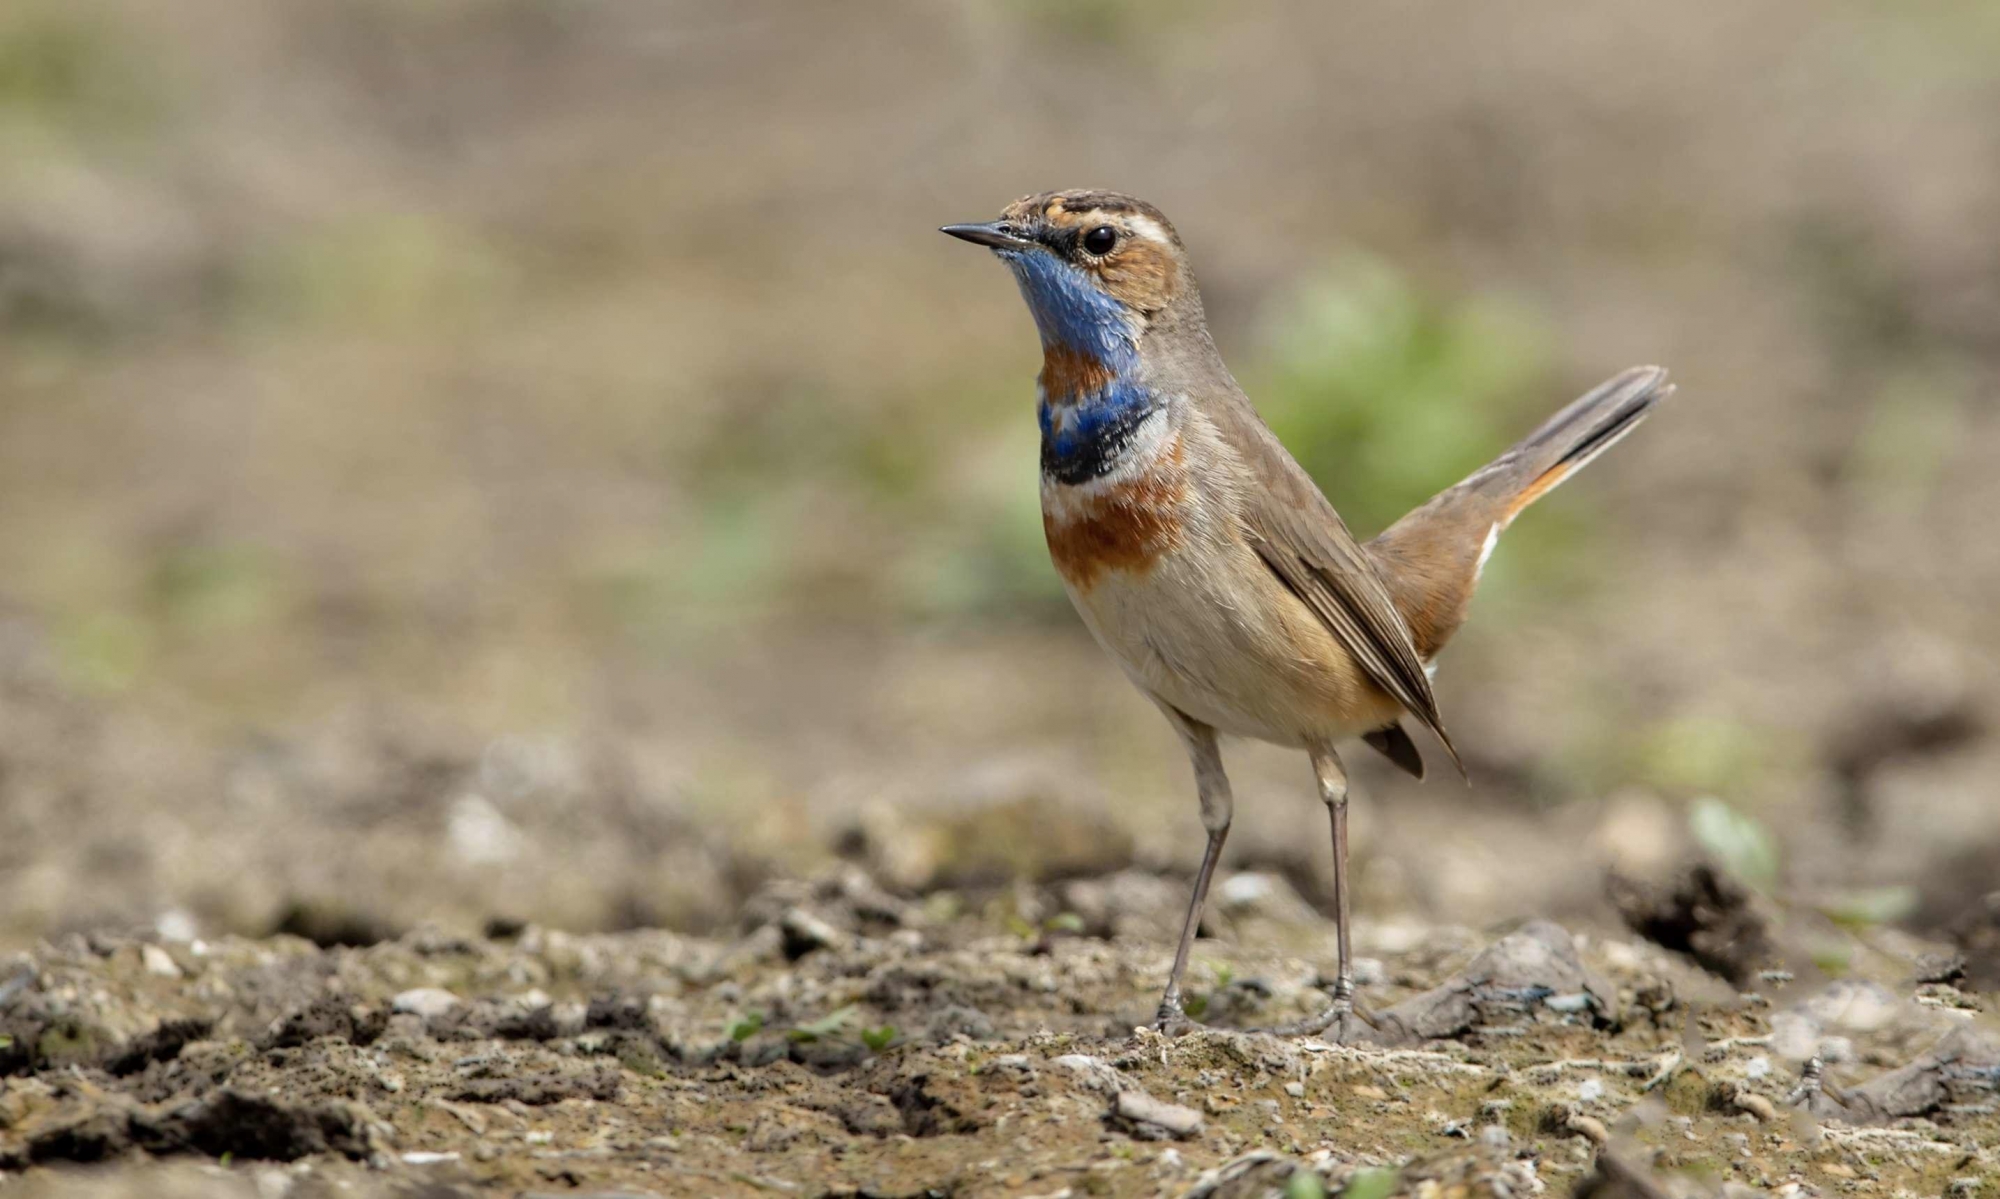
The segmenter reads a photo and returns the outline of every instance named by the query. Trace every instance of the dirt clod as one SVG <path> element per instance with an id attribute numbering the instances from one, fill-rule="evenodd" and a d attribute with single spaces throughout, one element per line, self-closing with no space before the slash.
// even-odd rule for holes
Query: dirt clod
<path id="1" fill-rule="evenodd" d="M 1700 965 L 1741 989 L 1750 987 L 1758 971 L 1770 962 L 1773 953 L 1766 922 L 1746 887 L 1704 862 L 1689 866 L 1664 885 L 1646 884 L 1615 872 L 1606 879 L 1611 898 L 1629 929 L 1665 947 L 1688 955 Z"/>
<path id="2" fill-rule="evenodd" d="M 323 995 L 280 1021 L 260 1046 L 265 1049 L 282 1049 L 299 1047 L 319 1038 L 334 1037 L 359 1045 L 368 1045 L 381 1035 L 387 1024 L 387 1016 L 378 1010 L 358 1009 L 336 995 Z"/>
<path id="3" fill-rule="evenodd" d="M 1141 1136 L 1166 1136 L 1185 1139 L 1197 1133 L 1203 1124 L 1203 1118 L 1199 1112 L 1181 1105 L 1164 1102 L 1140 1090 L 1125 1090 L 1118 1093 L 1113 1110 L 1113 1115 Z"/>
<path id="4" fill-rule="evenodd" d="M 350 1102 L 294 1104 L 226 1088 L 175 1111 L 158 1124 L 136 1120 L 142 1146 L 154 1152 L 189 1151 L 220 1157 L 289 1161 L 316 1154 L 336 1153 L 358 1159 L 368 1155 L 367 1113 Z"/>

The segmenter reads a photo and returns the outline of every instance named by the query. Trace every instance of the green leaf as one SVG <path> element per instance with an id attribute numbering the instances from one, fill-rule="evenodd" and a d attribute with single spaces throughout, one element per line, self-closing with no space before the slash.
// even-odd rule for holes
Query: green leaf
<path id="1" fill-rule="evenodd" d="M 1084 921 L 1077 913 L 1066 911 L 1048 919 L 1044 926 L 1047 931 L 1081 935 L 1085 930 Z"/>
<path id="2" fill-rule="evenodd" d="M 0 1049 L 8 1049 L 13 1047 L 14 1043 L 14 1038 L 10 1035 L 0 1034 Z"/>
<path id="3" fill-rule="evenodd" d="M 1772 839 L 1760 823 L 1714 797 L 1703 797 L 1692 804 L 1689 817 L 1692 834 L 1707 853 L 1728 872 L 1746 884 L 1768 892 L 1778 880 L 1778 854 Z"/>
<path id="4" fill-rule="evenodd" d="M 892 1025 L 886 1025 L 878 1028 L 864 1029 L 860 1034 L 863 1044 L 873 1052 L 879 1053 L 888 1047 L 898 1036 L 898 1029 Z"/>
<path id="5" fill-rule="evenodd" d="M 856 1019 L 859 1010 L 853 1005 L 846 1005 L 815 1021 L 797 1026 L 787 1032 L 787 1037 L 796 1042 L 810 1042 L 839 1035 Z"/>
<path id="6" fill-rule="evenodd" d="M 762 1012 L 753 1012 L 733 1022 L 728 1026 L 727 1035 L 731 1041 L 739 1043 L 747 1040 L 762 1030 L 766 1018 Z"/>

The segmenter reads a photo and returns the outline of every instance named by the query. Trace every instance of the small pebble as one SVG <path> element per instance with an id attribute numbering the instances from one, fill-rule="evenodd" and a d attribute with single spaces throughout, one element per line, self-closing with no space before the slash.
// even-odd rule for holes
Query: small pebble
<path id="1" fill-rule="evenodd" d="M 1285 1083 L 1284 1089 L 1287 1094 L 1294 1098 L 1303 1098 L 1306 1092 L 1303 1084 L 1296 1081 Z"/>
<path id="2" fill-rule="evenodd" d="M 170 978 L 180 978 L 184 973 L 168 953 L 157 945 L 147 944 L 141 947 L 141 959 L 148 973 L 153 975 Z"/>
<path id="3" fill-rule="evenodd" d="M 413 1151 L 402 1154 L 401 1159 L 407 1165 L 427 1165 L 459 1161 L 461 1156 L 458 1152 Z"/>
<path id="4" fill-rule="evenodd" d="M 198 925 L 193 916 L 183 909 L 173 908 L 161 913 L 155 922 L 155 929 L 161 938 L 171 942 L 185 943 L 194 941 L 198 934 Z"/>
<path id="5" fill-rule="evenodd" d="M 1183 1138 L 1191 1136 L 1201 1128 L 1203 1121 L 1201 1114 L 1189 1108 L 1159 1100 L 1139 1090 L 1125 1090 L 1118 1093 L 1115 1109 L 1118 1115 L 1133 1122 L 1157 1127 L 1174 1136 Z"/>
<path id="6" fill-rule="evenodd" d="M 1564 1123 L 1568 1131 L 1583 1137 L 1596 1145 L 1601 1146 L 1609 1142 L 1609 1132 L 1605 1125 L 1594 1117 L 1578 1114 L 1571 1114 Z"/>
<path id="7" fill-rule="evenodd" d="M 451 992 L 438 988 L 417 988 L 397 993 L 392 1002 L 392 1010 L 397 1013 L 410 1014 L 427 1019 L 445 1014 L 460 1004 L 460 999 Z"/>

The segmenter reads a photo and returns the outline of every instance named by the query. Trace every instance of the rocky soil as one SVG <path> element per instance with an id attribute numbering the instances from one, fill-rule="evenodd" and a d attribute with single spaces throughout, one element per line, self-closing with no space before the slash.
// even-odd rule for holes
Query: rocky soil
<path id="1" fill-rule="evenodd" d="M 1687 957 L 1621 929 L 1360 926 L 1363 996 L 1373 1023 L 1351 1046 L 1249 1031 L 1313 1012 L 1333 964 L 1330 928 L 1275 875 L 1228 877 L 1192 969 L 1194 1029 L 1141 1031 L 1164 975 L 1180 881 L 1134 871 L 967 899 L 892 895 L 857 868 L 763 888 L 736 935 L 703 939 L 653 930 L 577 937 L 528 925 L 471 938 L 424 930 L 365 947 L 325 948 L 295 937 L 174 941 L 71 935 L 0 964 L 0 1189 L 24 1195 L 247 1196 L 526 1194 L 888 1196 L 1387 1195 L 1716 1194 L 1748 1187 L 1790 1195 L 1979 1195 L 2000 1187 L 2000 1051 L 1987 996 L 1961 990 L 1960 958 L 1898 934 L 1875 932 L 1840 979 L 1777 966 L 1753 970 L 1739 991 Z"/>

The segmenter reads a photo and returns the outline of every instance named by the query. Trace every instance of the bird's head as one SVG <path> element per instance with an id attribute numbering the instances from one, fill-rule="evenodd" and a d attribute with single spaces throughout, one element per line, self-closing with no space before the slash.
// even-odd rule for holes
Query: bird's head
<path id="1" fill-rule="evenodd" d="M 1107 361 L 1131 353 L 1143 336 L 1168 313 L 1199 312 L 1199 298 L 1181 241 L 1165 215 L 1151 205 L 1120 193 L 1092 190 L 1068 190 L 1031 195 L 1009 204 L 996 222 L 943 226 L 945 233 L 989 248 L 1011 268 L 1040 330 L 1045 349 L 1088 353 Z"/>

